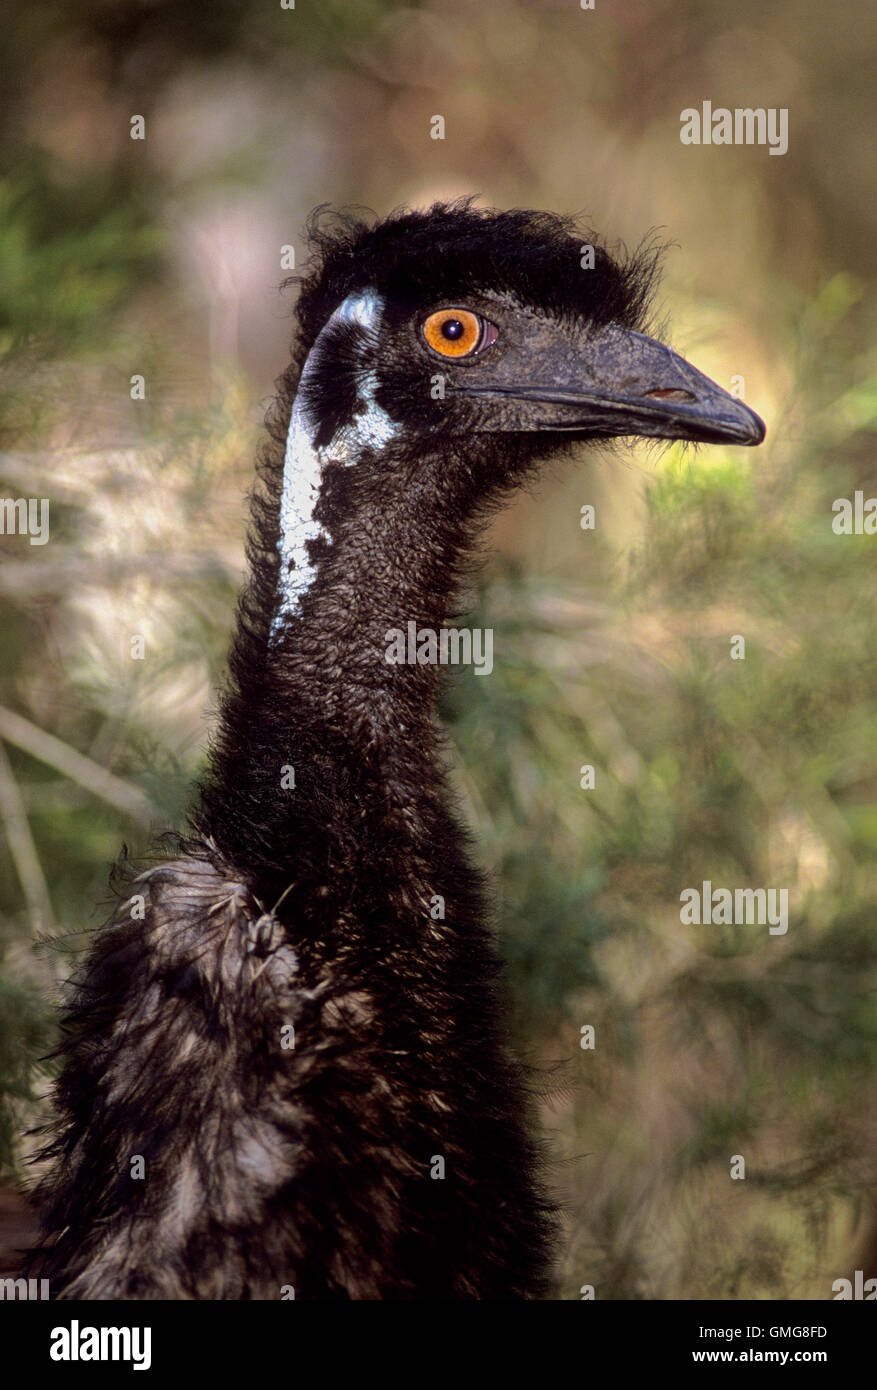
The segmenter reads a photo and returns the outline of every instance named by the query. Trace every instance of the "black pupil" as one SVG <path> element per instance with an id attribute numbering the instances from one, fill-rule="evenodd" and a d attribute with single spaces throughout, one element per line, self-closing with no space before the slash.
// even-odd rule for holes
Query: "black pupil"
<path id="1" fill-rule="evenodd" d="M 449 319 L 444 321 L 441 327 L 442 335 L 449 340 L 457 340 L 462 336 L 465 330 L 462 322 L 457 319 Z"/>

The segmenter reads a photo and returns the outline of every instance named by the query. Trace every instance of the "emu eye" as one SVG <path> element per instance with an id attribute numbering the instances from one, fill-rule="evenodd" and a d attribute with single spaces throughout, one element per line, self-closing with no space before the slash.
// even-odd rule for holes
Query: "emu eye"
<path id="1" fill-rule="evenodd" d="M 461 308 L 445 308 L 430 314 L 421 327 L 427 344 L 442 356 L 459 358 L 473 355 L 495 341 L 498 336 L 498 330 L 493 324 L 469 310 Z"/>

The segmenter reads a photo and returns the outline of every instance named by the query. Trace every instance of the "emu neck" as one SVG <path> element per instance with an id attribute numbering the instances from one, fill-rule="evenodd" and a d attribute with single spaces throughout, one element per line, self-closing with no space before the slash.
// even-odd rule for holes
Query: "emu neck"
<path id="1" fill-rule="evenodd" d="M 319 566 L 314 584 L 302 605 L 302 613 L 290 620 L 276 654 L 277 670 L 289 692 L 289 717 L 353 742 L 377 737 L 386 745 L 430 721 L 435 702 L 438 672 L 434 662 L 398 663 L 394 634 L 407 633 L 412 622 L 418 631 L 439 632 L 454 612 L 459 577 L 470 544 L 466 526 L 441 514 L 433 499 L 407 498 L 396 504 L 391 497 L 337 527 L 333 544 Z"/>
<path id="2" fill-rule="evenodd" d="M 415 462 L 387 459 L 385 471 L 358 475 L 355 466 L 328 470 L 321 515 L 330 540 L 312 547 L 314 575 L 296 613 L 285 619 L 279 634 L 274 620 L 283 598 L 275 594 L 275 608 L 240 627 L 230 658 L 233 682 L 212 756 L 213 775 L 203 787 L 203 808 L 195 822 L 238 867 L 264 866 L 265 896 L 287 886 L 288 867 L 305 852 L 324 865 L 321 888 L 339 894 L 359 892 L 352 866 L 366 860 L 380 865 L 380 878 L 406 880 L 399 891 L 420 897 L 434 878 L 432 847 L 457 835 L 446 812 L 439 731 L 434 712 L 440 669 L 434 664 L 400 664 L 386 660 L 394 629 L 406 634 L 409 623 L 438 633 L 453 611 L 460 573 L 478 530 L 475 483 L 466 484 L 473 496 L 451 495 L 451 478 L 460 472 L 421 454 Z M 257 568 L 254 611 L 261 598 Z M 411 483 L 410 470 L 416 466 L 419 482 Z"/>

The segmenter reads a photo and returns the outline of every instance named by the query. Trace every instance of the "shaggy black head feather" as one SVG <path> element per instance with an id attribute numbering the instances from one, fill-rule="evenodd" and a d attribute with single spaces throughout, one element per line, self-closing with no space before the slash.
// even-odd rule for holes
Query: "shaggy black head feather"
<path id="1" fill-rule="evenodd" d="M 596 234 L 578 229 L 574 219 L 547 212 L 527 210 L 494 211 L 475 207 L 471 198 L 418 211 L 405 210 L 378 222 L 317 209 L 308 223 L 308 241 L 314 256 L 309 274 L 300 280 L 300 290 L 296 313 L 299 328 L 295 361 L 300 366 L 329 315 L 353 291 L 371 284 L 390 302 L 415 308 L 426 299 L 463 300 L 487 288 L 514 295 L 533 308 L 559 318 L 583 317 L 597 327 L 616 321 L 643 330 L 656 286 L 660 249 L 651 242 L 634 255 L 611 254 Z M 582 275 L 582 252 L 586 246 L 594 247 L 594 272 Z"/>

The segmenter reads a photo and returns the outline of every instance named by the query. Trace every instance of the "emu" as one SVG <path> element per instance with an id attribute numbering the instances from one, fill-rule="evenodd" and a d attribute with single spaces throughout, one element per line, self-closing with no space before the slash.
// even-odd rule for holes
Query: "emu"
<path id="1" fill-rule="evenodd" d="M 353 217 L 311 221 L 314 265 L 299 287 L 295 356 L 281 379 L 253 495 L 248 584 L 241 598 L 218 728 L 187 836 L 127 885 L 111 921 L 97 933 L 66 1006 L 50 1169 L 38 1195 L 45 1212 L 42 1242 L 28 1267 L 51 1279 L 53 1296 L 74 1299 L 518 1299 L 547 1294 L 556 1219 L 530 1119 L 527 1078 L 504 1042 L 501 974 L 488 923 L 485 890 L 448 803 L 435 710 L 437 665 L 387 660 L 388 632 L 443 628 L 486 517 L 543 459 L 579 442 L 625 436 L 755 445 L 765 436 L 759 417 L 642 329 L 656 274 L 653 253 L 613 256 L 595 239 L 591 266 L 573 222 L 545 212 L 477 210 L 469 199 L 369 222 Z"/>

